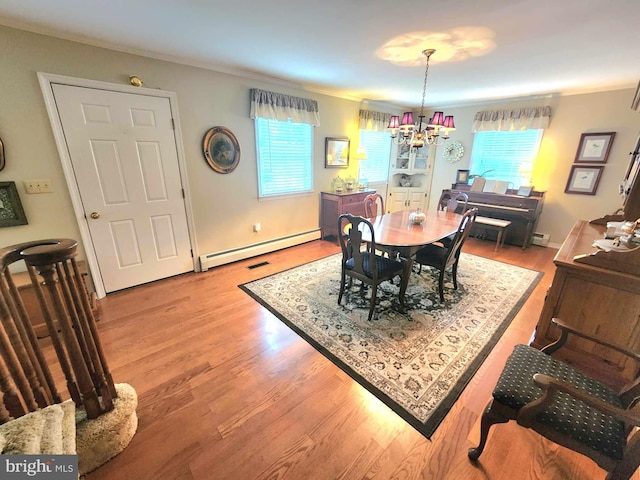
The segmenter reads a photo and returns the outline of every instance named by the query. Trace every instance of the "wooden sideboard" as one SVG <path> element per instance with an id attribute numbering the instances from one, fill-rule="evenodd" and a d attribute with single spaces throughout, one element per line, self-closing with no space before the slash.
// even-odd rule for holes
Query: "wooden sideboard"
<path id="1" fill-rule="evenodd" d="M 596 336 L 609 342 L 639 352 L 640 348 L 640 248 L 626 252 L 609 252 L 597 251 L 593 245 L 594 240 L 603 238 L 606 227 L 578 220 L 554 259 L 556 270 L 551 287 L 548 291 L 532 342 L 533 347 L 541 348 L 559 338 L 560 331 L 550 323 L 552 318 L 556 317 L 579 330 Z M 569 342 L 559 353 L 565 350 L 565 359 L 586 369 L 591 373 L 614 384 L 620 384 L 632 379 L 638 368 L 636 363 L 622 355 L 583 339 L 570 338 Z"/>
<path id="2" fill-rule="evenodd" d="M 338 218 L 341 214 L 348 213 L 359 216 L 364 216 L 364 198 L 370 194 L 375 193 L 375 190 L 367 190 L 363 191 L 356 191 L 340 193 L 321 192 L 320 218 L 321 238 L 323 239 L 327 236 L 332 236 L 337 237 L 338 229 Z"/>

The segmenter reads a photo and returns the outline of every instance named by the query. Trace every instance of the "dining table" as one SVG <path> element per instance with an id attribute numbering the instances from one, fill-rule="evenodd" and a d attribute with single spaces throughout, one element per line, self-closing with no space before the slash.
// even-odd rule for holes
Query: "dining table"
<path id="1" fill-rule="evenodd" d="M 396 251 L 405 262 L 400 288 L 399 297 L 402 305 L 413 266 L 413 258 L 419 249 L 426 245 L 436 242 L 444 237 L 455 234 L 461 222 L 462 215 L 447 211 L 431 210 L 424 212 L 426 217 L 422 223 L 416 224 L 412 223 L 410 219 L 411 211 L 397 211 L 368 219 L 373 227 L 373 235 L 376 246 L 381 246 Z M 362 241 L 371 242 L 370 230 L 366 229 L 362 233 Z"/>

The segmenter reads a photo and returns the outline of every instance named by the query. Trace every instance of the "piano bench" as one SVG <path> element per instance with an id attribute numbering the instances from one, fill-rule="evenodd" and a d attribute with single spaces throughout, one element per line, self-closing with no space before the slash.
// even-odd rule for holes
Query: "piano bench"
<path id="1" fill-rule="evenodd" d="M 487 217 L 477 216 L 475 220 L 475 224 L 483 228 L 497 230 L 497 237 L 495 251 L 498 251 L 499 248 L 504 245 L 504 231 L 511 225 L 511 221 Z"/>

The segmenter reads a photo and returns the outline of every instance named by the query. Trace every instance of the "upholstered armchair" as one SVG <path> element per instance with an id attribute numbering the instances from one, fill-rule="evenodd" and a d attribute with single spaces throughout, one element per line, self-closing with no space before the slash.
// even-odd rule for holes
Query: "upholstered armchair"
<path id="1" fill-rule="evenodd" d="M 471 460 L 477 461 L 484 449 L 490 428 L 495 424 L 515 420 L 520 425 L 533 430 L 551 441 L 587 456 L 608 472 L 607 480 L 630 479 L 640 464 L 640 406 L 635 405 L 640 394 L 640 381 L 638 377 L 626 387 L 618 392 L 571 366 L 550 356 L 566 343 L 569 335 L 576 335 L 623 354 L 635 360 L 640 364 L 640 355 L 578 331 L 554 318 L 553 323 L 561 329 L 561 338 L 541 351 L 526 345 L 516 345 L 502 372 L 481 420 L 481 438 L 478 446 L 470 449 L 468 455 Z"/>

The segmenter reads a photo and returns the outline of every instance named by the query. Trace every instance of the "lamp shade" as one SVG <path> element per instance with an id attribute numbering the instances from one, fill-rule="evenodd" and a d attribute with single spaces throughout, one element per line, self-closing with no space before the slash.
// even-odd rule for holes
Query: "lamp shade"
<path id="1" fill-rule="evenodd" d="M 412 112 L 405 112 L 403 115 L 401 126 L 413 126 L 414 124 L 413 116 Z"/>
<path id="2" fill-rule="evenodd" d="M 390 117 L 390 120 L 387 128 L 393 129 L 399 127 L 399 116 L 395 115 Z"/>
<path id="3" fill-rule="evenodd" d="M 431 126 L 443 126 L 444 124 L 444 117 L 443 112 L 439 111 L 435 111 L 430 123 Z"/>
<path id="4" fill-rule="evenodd" d="M 451 130 L 455 130 L 454 117 L 450 115 L 449 115 L 445 117 L 444 120 L 443 126 L 448 129 Z"/>
<path id="5" fill-rule="evenodd" d="M 363 160 L 367 160 L 367 157 L 366 152 L 363 147 L 359 147 L 356 152 L 355 157 L 355 159 L 362 161 Z"/>

